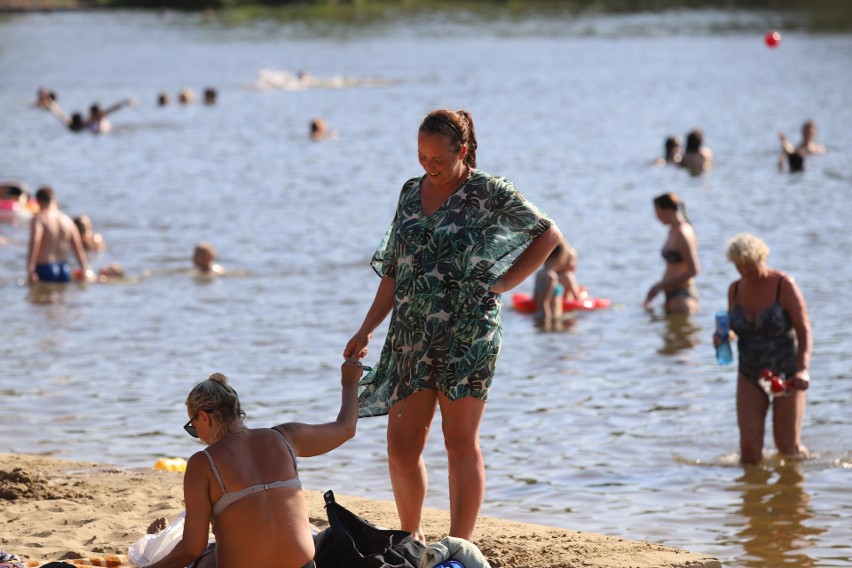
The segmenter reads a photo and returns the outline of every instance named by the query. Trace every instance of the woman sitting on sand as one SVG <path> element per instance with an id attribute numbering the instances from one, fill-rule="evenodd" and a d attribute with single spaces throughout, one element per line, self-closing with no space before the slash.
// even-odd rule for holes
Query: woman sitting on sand
<path id="1" fill-rule="evenodd" d="M 287 568 L 313 567 L 314 547 L 305 497 L 302 491 L 295 456 L 313 456 L 329 452 L 354 436 L 358 417 L 357 389 L 363 366 L 356 360 L 346 360 L 342 366 L 342 404 L 336 420 L 325 424 L 286 423 L 270 428 L 249 429 L 244 422 L 244 416 L 237 394 L 223 374 L 215 373 L 192 389 L 186 400 L 188 421 L 184 427 L 189 434 L 202 440 L 208 447 L 189 458 L 184 477 L 184 498 L 186 509 L 183 537 L 166 557 L 146 568 L 183 568 L 190 565 L 195 568 L 249 566 Z M 208 545 L 209 526 L 211 522 L 217 543 Z"/>

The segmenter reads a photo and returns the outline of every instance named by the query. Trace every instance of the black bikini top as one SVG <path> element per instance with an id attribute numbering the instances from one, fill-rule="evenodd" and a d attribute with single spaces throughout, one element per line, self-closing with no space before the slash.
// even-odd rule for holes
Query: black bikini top
<path id="1" fill-rule="evenodd" d="M 669 263 L 679 263 L 683 262 L 683 258 L 681 254 L 678 250 L 674 249 L 662 250 L 661 254 L 664 260 Z"/>

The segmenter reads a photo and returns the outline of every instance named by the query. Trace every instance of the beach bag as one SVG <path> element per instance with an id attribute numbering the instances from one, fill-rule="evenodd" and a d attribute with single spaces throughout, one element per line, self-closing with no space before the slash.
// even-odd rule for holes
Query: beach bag
<path id="1" fill-rule="evenodd" d="M 329 526 L 316 551 L 315 560 L 317 568 L 418 568 L 426 546 L 406 531 L 379 528 L 351 512 L 336 502 L 332 491 L 327 491 L 324 495 Z"/>

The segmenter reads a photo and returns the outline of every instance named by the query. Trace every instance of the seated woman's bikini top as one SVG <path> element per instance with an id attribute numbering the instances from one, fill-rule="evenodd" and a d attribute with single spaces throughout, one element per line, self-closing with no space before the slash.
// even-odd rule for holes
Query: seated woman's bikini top
<path id="1" fill-rule="evenodd" d="M 666 250 L 665 249 L 660 252 L 664 260 L 669 263 L 679 263 L 683 262 L 683 258 L 681 254 L 678 250 L 674 249 L 670 249 Z"/>
<path id="2" fill-rule="evenodd" d="M 233 503 L 247 496 L 258 492 L 281 487 L 295 487 L 300 489 L 302 486 L 298 474 L 295 453 L 290 445 L 281 433 L 272 429 L 279 434 L 284 441 L 292 457 L 296 475 L 292 478 L 282 481 L 278 481 L 266 484 L 260 484 L 249 487 L 242 490 L 230 493 L 226 491 L 219 471 L 207 449 L 202 451 L 206 455 L 220 487 L 223 493 L 222 497 L 212 505 L 212 520 L 215 521 L 222 513 L 225 509 Z"/>

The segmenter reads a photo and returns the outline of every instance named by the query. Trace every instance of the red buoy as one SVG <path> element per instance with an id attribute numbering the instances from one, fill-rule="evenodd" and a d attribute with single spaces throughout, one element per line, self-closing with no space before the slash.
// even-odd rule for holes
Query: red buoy
<path id="1" fill-rule="evenodd" d="M 781 38 L 781 34 L 777 31 L 772 30 L 766 33 L 764 40 L 767 46 L 771 48 L 775 48 L 780 44 Z"/>

